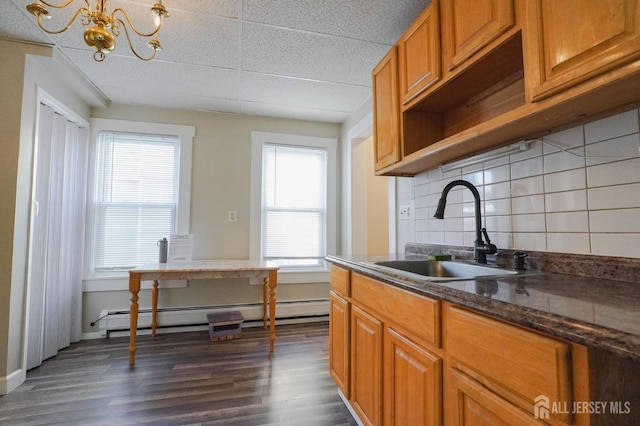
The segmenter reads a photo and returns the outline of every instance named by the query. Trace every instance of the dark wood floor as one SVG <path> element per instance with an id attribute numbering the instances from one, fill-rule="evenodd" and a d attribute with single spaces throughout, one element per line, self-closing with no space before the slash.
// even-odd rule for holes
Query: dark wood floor
<path id="1" fill-rule="evenodd" d="M 156 337 L 139 336 L 135 367 L 128 366 L 128 337 L 83 341 L 68 348 L 28 373 L 26 382 L 8 395 L 0 397 L 0 424 L 7 425 L 289 425 L 352 425 L 356 424 L 339 397 L 335 386 L 328 374 L 328 323 L 277 326 L 276 353 L 269 355 L 267 332 L 257 328 L 244 328 L 241 339 L 211 343 L 207 332 L 193 332 L 162 334 Z"/>

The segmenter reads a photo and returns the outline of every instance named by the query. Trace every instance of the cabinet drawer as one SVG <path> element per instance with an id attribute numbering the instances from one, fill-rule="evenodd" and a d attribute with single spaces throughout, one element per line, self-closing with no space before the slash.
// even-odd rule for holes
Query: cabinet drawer
<path id="1" fill-rule="evenodd" d="M 350 271 L 346 269 L 332 265 L 331 264 L 330 275 L 330 283 L 331 289 L 335 291 L 339 294 L 345 297 L 350 297 Z"/>
<path id="2" fill-rule="evenodd" d="M 354 273 L 351 281 L 352 300 L 396 324 L 405 332 L 413 337 L 437 346 L 440 346 L 440 302 L 436 300 L 388 285 L 361 275 Z"/>
<path id="3" fill-rule="evenodd" d="M 445 334 L 444 345 L 449 355 L 450 366 L 464 372 L 509 401 L 532 413 L 536 399 L 542 395 L 551 401 L 572 406 L 571 358 L 570 345 L 566 343 L 496 320 L 455 307 L 446 305 L 444 315 L 444 324 Z M 571 415 L 560 413 L 560 417 L 567 423 L 571 423 Z"/>

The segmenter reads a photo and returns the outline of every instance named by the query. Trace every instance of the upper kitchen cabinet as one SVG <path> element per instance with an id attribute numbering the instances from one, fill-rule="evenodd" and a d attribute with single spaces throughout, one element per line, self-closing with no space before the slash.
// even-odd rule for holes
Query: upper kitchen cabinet
<path id="1" fill-rule="evenodd" d="M 375 169 L 377 170 L 400 161 L 401 154 L 399 141 L 401 137 L 398 85 L 398 68 L 397 49 L 395 45 L 380 62 L 373 71 L 373 104 Z"/>
<path id="2" fill-rule="evenodd" d="M 399 75 L 400 93 L 403 104 L 407 102 L 440 79 L 441 73 L 439 16 L 437 1 L 433 1 L 408 29 L 397 43 L 399 58 Z"/>
<path id="3" fill-rule="evenodd" d="M 514 26 L 515 22 L 513 0 L 441 0 L 442 28 L 442 56 L 447 70 L 453 70 L 471 58 L 478 52 L 505 38 Z"/>
<path id="4" fill-rule="evenodd" d="M 558 1 L 548 0 L 531 0 L 526 2 L 528 37 L 528 53 L 531 59 L 531 67 L 527 69 L 532 101 L 538 101 L 563 91 L 587 80 L 635 61 L 640 57 L 640 5 L 638 0 L 603 0 L 595 1 L 569 0 Z"/>
<path id="5" fill-rule="evenodd" d="M 453 161 L 526 139 L 534 139 L 570 127 L 640 106 L 640 0 L 600 0 L 596 1 L 564 0 L 434 0 L 398 42 L 395 48 L 374 71 L 374 128 L 376 144 L 376 175 L 412 176 Z M 440 46 L 434 56 L 432 49 L 437 42 L 437 26 L 440 30 Z M 400 76 L 393 87 L 394 72 Z M 397 54 L 397 70 L 392 64 Z"/>

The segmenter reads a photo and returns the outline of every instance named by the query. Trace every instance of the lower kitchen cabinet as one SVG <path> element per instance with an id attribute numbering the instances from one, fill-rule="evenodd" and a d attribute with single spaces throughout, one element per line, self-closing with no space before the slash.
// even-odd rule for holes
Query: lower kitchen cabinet
<path id="1" fill-rule="evenodd" d="M 392 328 L 387 328 L 384 337 L 385 344 L 384 361 L 384 424 L 402 426 L 408 425 L 433 426 L 442 424 L 442 398 L 441 383 L 442 361 L 439 357 L 419 346 Z"/>
<path id="2" fill-rule="evenodd" d="M 329 356 L 329 364 L 331 377 L 338 386 L 347 399 L 350 395 L 350 328 L 350 303 L 344 298 L 331 290 L 329 298 L 330 311 Z"/>
<path id="3" fill-rule="evenodd" d="M 383 323 L 358 307 L 352 306 L 351 346 L 351 405 L 365 425 L 380 425 L 382 417 L 382 361 Z"/>

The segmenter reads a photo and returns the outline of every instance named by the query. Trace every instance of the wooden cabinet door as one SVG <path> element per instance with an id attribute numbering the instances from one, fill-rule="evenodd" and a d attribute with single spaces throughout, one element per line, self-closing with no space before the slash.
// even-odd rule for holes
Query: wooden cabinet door
<path id="1" fill-rule="evenodd" d="M 450 369 L 447 376 L 446 401 L 445 416 L 447 425 L 502 426 L 536 425 L 543 424 L 540 420 L 535 419 L 532 415 L 524 411 L 493 393 L 489 389 L 457 370 Z"/>
<path id="2" fill-rule="evenodd" d="M 350 397 L 350 384 L 349 380 L 350 368 L 350 303 L 332 291 L 329 293 L 330 307 L 329 340 L 329 361 L 330 375 L 343 393 L 347 399 Z"/>
<path id="3" fill-rule="evenodd" d="M 441 382 L 442 362 L 440 358 L 415 344 L 399 333 L 389 328 L 385 334 L 384 371 L 384 410 L 385 425 L 410 426 L 433 426 L 442 424 L 442 395 Z"/>
<path id="4" fill-rule="evenodd" d="M 399 161 L 401 157 L 400 144 L 401 137 L 400 130 L 400 115 L 398 89 L 398 80 L 397 49 L 395 45 L 373 70 L 373 105 L 374 137 L 375 169 L 378 170 Z"/>
<path id="5" fill-rule="evenodd" d="M 425 10 L 398 41 L 400 95 L 404 104 L 440 79 L 441 72 L 439 16 L 437 2 L 433 1 Z"/>
<path id="6" fill-rule="evenodd" d="M 354 410 L 365 425 L 380 425 L 382 421 L 382 338 L 383 326 L 381 322 L 354 305 L 352 309 L 351 364 L 351 397 L 350 401 Z"/>
<path id="7" fill-rule="evenodd" d="M 537 101 L 567 89 L 590 78 L 596 77 L 613 69 L 637 60 L 640 56 L 640 0 L 602 0 L 594 1 L 572 0 L 527 0 L 526 5 L 526 29 L 527 53 L 531 59 L 527 70 L 530 80 L 532 100 Z"/>
<path id="8" fill-rule="evenodd" d="M 443 58 L 445 65 L 449 70 L 453 70 L 470 58 L 477 52 L 494 41 L 512 27 L 515 22 L 513 0 L 441 0 L 441 22 L 443 38 Z"/>

